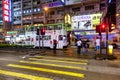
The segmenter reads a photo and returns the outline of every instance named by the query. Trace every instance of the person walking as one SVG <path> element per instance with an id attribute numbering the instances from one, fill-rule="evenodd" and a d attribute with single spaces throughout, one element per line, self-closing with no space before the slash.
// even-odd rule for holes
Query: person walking
<path id="1" fill-rule="evenodd" d="M 100 52 L 100 40 L 98 36 L 96 40 L 97 41 L 95 41 L 97 54 L 101 53 Z"/>
<path id="2" fill-rule="evenodd" d="M 77 54 L 80 54 L 81 52 L 82 42 L 80 38 L 77 42 Z"/>
<path id="3" fill-rule="evenodd" d="M 57 40 L 54 39 L 53 42 L 53 52 L 56 53 L 57 43 L 58 43 Z"/>
<path id="4" fill-rule="evenodd" d="M 82 54 L 85 54 L 87 51 L 87 41 L 82 41 Z"/>

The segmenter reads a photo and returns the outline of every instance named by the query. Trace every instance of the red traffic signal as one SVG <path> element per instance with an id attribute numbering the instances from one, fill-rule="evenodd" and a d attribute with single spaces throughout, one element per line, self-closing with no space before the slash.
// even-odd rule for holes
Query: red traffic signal
<path id="1" fill-rule="evenodd" d="M 100 28 L 100 32 L 106 32 L 106 25 L 105 24 L 101 24 Z"/>
<path id="2" fill-rule="evenodd" d="M 104 23 L 101 28 L 103 28 L 104 30 L 105 26 Z"/>
<path id="3" fill-rule="evenodd" d="M 100 24 L 102 25 L 96 25 L 96 32 L 99 33 L 106 32 L 106 25 L 104 24 Z"/>
<path id="4" fill-rule="evenodd" d="M 45 29 L 43 28 L 39 30 L 41 30 L 40 33 L 41 31 L 41 35 L 45 35 Z"/>

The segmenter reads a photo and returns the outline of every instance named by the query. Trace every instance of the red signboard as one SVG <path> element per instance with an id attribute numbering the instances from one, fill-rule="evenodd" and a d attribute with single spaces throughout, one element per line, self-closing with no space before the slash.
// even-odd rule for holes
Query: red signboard
<path id="1" fill-rule="evenodd" d="M 9 0 L 2 0 L 3 7 L 2 5 L 3 14 L 2 12 L 3 17 L 3 21 L 4 21 L 8 22 L 9 20 L 9 15 L 10 17 L 9 12 Z"/>

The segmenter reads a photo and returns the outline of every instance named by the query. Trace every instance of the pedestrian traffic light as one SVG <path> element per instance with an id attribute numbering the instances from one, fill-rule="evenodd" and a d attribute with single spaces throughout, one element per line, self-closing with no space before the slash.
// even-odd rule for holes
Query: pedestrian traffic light
<path id="1" fill-rule="evenodd" d="M 41 35 L 45 35 L 45 29 L 43 28 L 39 30 L 41 30 L 40 33 L 41 31 Z"/>
<path id="2" fill-rule="evenodd" d="M 116 24 L 112 24 L 110 25 L 109 26 L 109 32 L 110 32 L 116 28 L 115 25 Z"/>
<path id="3" fill-rule="evenodd" d="M 39 33 L 39 29 L 37 29 L 37 33 L 35 34 L 39 35 L 40 31 Z"/>

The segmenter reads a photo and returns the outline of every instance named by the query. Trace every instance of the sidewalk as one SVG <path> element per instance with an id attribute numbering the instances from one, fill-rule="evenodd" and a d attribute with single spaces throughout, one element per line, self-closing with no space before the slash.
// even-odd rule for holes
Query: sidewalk
<path id="1" fill-rule="evenodd" d="M 120 50 L 119 49 L 115 49 L 114 48 L 113 53 L 117 58 L 118 59 L 110 60 L 95 60 L 94 57 L 96 53 L 97 52 L 93 50 L 95 49 L 88 49 L 88 52 L 84 55 L 80 55 L 79 59 L 80 58 L 85 59 L 87 58 L 89 60 L 87 68 L 89 68 L 87 70 L 89 71 L 103 73 L 107 74 L 120 75 Z M 73 50 L 74 53 L 76 53 L 76 46 L 72 46 L 67 49 L 70 50 L 68 49 Z M 102 49 L 102 54 L 106 54 L 106 49 Z"/>
<path id="2" fill-rule="evenodd" d="M 88 59 L 94 59 L 95 54 L 96 56 L 96 51 L 94 49 L 88 48 L 88 52 L 82 55 L 84 56 L 85 55 L 89 56 Z M 112 56 L 114 61 L 115 59 L 114 58 L 117 58 L 117 60 L 120 60 L 120 50 L 118 49 L 113 49 L 113 56 Z M 104 57 L 106 57 L 106 49 L 102 49 L 101 52 L 102 53 L 97 55 L 99 56 Z M 77 54 L 76 52 L 77 50 L 76 46 L 71 46 L 67 49 L 73 50 L 73 52 Z M 108 59 L 111 58 L 111 55 L 107 54 L 108 55 Z"/>

